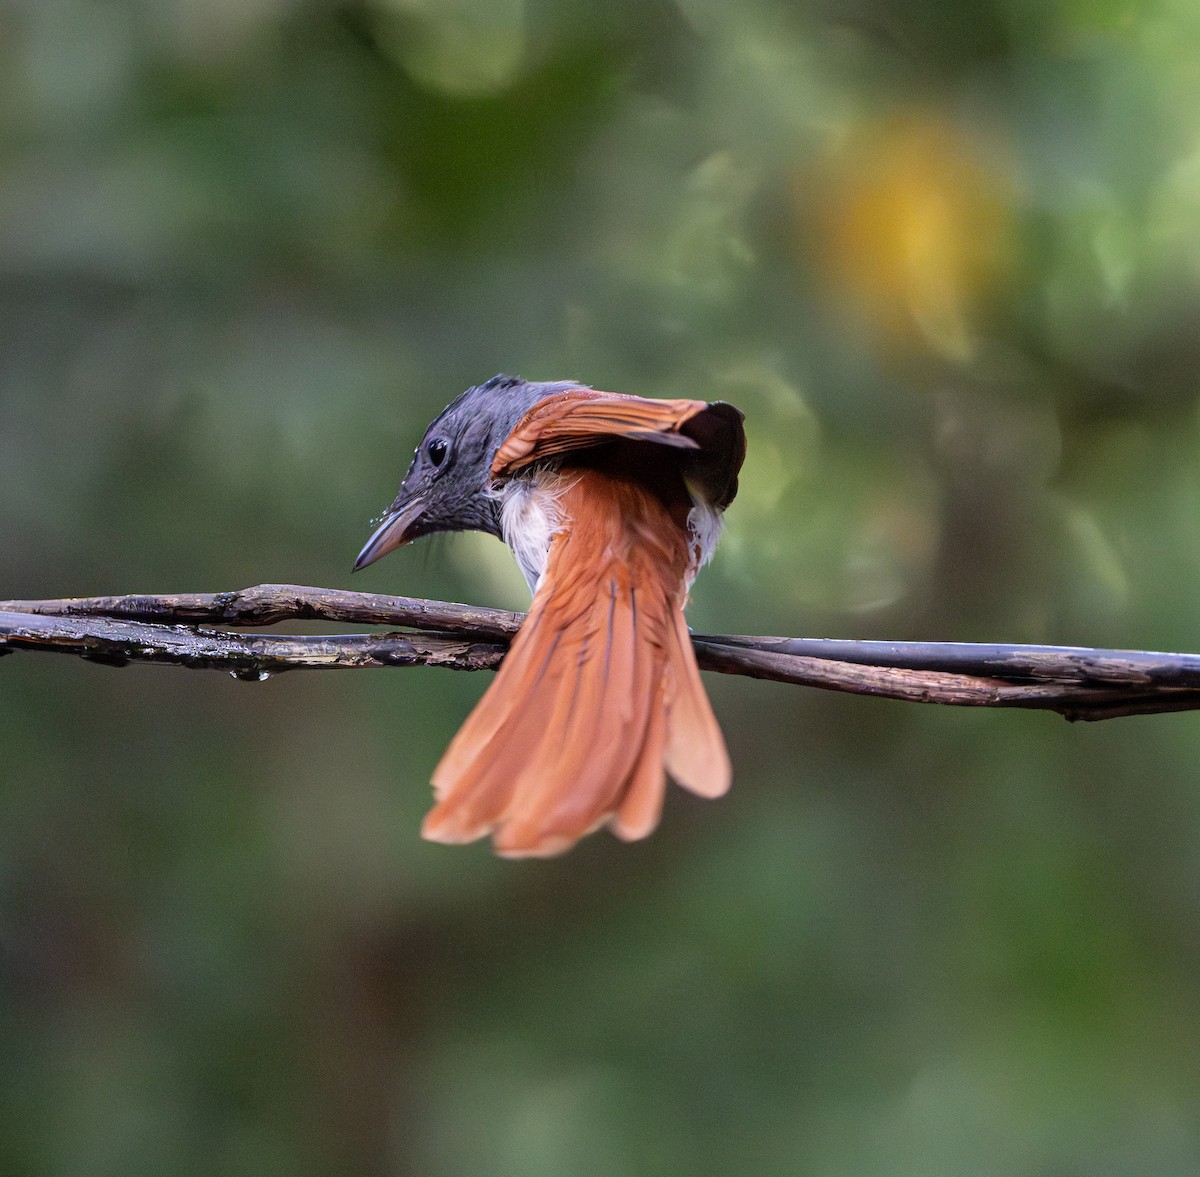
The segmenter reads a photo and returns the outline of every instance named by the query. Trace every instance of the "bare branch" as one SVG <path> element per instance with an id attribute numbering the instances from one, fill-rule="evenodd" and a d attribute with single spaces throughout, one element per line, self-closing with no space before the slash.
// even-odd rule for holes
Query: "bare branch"
<path id="1" fill-rule="evenodd" d="M 224 670 L 241 679 L 264 679 L 291 669 L 353 669 L 365 667 L 433 665 L 465 670 L 489 669 L 499 665 L 507 649 L 507 642 L 478 642 L 441 633 L 320 635 L 248 635 L 183 625 L 174 626 L 101 617 L 53 616 L 0 611 L 0 653 L 28 650 L 74 654 L 88 660 L 114 666 L 145 662 Z"/>
<path id="2" fill-rule="evenodd" d="M 1035 681 L 1076 683 L 1089 680 L 1099 685 L 1128 684 L 1174 685 L 1200 688 L 1200 655 L 1078 647 L 945 642 L 909 642 L 804 638 L 696 635 L 697 641 L 708 640 L 724 645 L 869 665 L 883 665 L 920 670 L 939 670 L 1005 678 L 1023 677 Z"/>
<path id="3" fill-rule="evenodd" d="M 516 632 L 525 616 L 521 613 L 420 599 L 282 584 L 264 584 L 245 589 L 219 593 L 164 595 L 131 595 L 64 599 L 0 601 L 0 611 L 83 617 L 105 617 L 147 622 L 186 623 L 212 622 L 239 627 L 264 626 L 291 620 L 322 620 L 348 623 L 398 625 L 430 632 L 468 632 L 477 637 L 507 638 Z"/>
<path id="4" fill-rule="evenodd" d="M 1195 709 L 1200 708 L 1200 689 L 1152 685 L 1095 687 L 1088 684 L 1085 676 L 1073 682 L 1038 683 L 1025 681 L 1022 674 L 1009 679 L 993 674 L 963 674 L 805 656 L 746 646 L 740 637 L 736 644 L 724 645 L 720 637 L 693 638 L 700 666 L 708 670 L 906 701 L 957 706 L 1012 707 L 1055 711 L 1072 720 L 1115 718 L 1119 716 Z M 926 647 L 932 651 L 938 644 L 929 642 Z"/>
<path id="5" fill-rule="evenodd" d="M 522 614 L 450 603 L 289 585 L 260 585 L 246 590 L 214 594 L 148 595 L 0 602 L 0 654 L 21 650 L 68 653 L 113 666 L 138 661 L 225 670 L 238 678 L 263 679 L 290 669 L 349 669 L 374 666 L 434 665 L 466 670 L 495 669 L 523 618 Z M 700 635 L 693 638 L 701 667 L 721 672 L 914 702 L 1053 710 L 1071 719 L 1095 719 L 1200 708 L 1200 655 L 1065 647 L 894 642 Z M 289 619 L 397 625 L 416 632 L 336 635 L 252 635 L 208 628 L 203 622 L 245 627 L 272 625 Z"/>

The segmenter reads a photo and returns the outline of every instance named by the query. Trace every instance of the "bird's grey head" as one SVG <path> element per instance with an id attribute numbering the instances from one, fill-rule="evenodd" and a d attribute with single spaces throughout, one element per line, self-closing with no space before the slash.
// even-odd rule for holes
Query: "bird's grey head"
<path id="1" fill-rule="evenodd" d="M 415 452 L 397 496 L 355 562 L 355 571 L 419 537 L 437 532 L 477 530 L 500 536 L 499 503 L 491 487 L 491 462 L 497 450 L 519 420 L 533 406 L 551 394 L 579 386 L 573 382 L 531 383 L 516 377 L 500 375 L 467 390 L 430 424 Z"/>

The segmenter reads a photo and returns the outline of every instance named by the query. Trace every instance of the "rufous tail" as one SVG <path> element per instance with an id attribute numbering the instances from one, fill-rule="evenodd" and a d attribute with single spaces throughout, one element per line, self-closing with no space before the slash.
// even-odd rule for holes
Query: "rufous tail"
<path id="1" fill-rule="evenodd" d="M 467 842 L 492 833 L 497 853 L 511 857 L 555 855 L 603 824 L 626 841 L 645 837 L 658 825 L 668 775 L 693 793 L 714 798 L 729 789 L 731 770 L 725 744 L 701 681 L 683 615 L 688 554 L 685 534 L 656 497 L 636 483 L 581 469 L 558 501 L 565 525 L 552 541 L 545 570 L 527 618 L 492 684 L 457 734 L 433 775 L 436 804 L 425 819 L 423 835 L 439 842 Z"/>

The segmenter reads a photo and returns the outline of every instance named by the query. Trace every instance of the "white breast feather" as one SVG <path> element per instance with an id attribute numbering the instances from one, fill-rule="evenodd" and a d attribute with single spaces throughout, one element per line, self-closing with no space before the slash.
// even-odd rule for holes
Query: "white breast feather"
<path id="1" fill-rule="evenodd" d="M 705 499 L 693 492 L 691 496 L 694 503 L 687 520 L 689 537 L 689 561 L 687 573 L 687 582 L 689 589 L 701 567 L 711 559 L 717 546 L 723 525 L 723 513 Z"/>
<path id="2" fill-rule="evenodd" d="M 568 477 L 541 473 L 535 484 L 531 479 L 514 478 L 498 491 L 501 505 L 501 525 L 504 541 L 512 552 L 530 588 L 531 593 L 535 592 L 544 570 L 552 538 L 562 527 L 561 495 L 572 484 Z"/>

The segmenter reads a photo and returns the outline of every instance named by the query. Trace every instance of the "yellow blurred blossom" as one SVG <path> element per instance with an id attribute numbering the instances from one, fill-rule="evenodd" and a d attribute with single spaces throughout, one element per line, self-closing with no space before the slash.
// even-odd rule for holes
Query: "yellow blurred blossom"
<path id="1" fill-rule="evenodd" d="M 892 119 L 881 126 L 861 127 L 846 140 L 834 159 L 821 213 L 823 263 L 832 282 L 888 344 L 908 350 L 928 350 L 956 362 L 968 362 L 974 356 L 981 306 L 1009 272 L 1012 234 L 1011 194 L 1006 156 L 989 144 L 974 141 L 936 118 L 911 115 Z"/>

